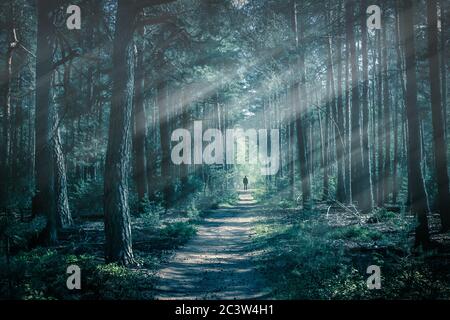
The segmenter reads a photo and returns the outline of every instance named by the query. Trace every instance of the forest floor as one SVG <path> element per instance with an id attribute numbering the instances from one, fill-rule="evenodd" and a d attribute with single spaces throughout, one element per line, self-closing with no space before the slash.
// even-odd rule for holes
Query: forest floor
<path id="1" fill-rule="evenodd" d="M 286 202 L 287 196 L 281 192 L 269 193 L 259 190 L 238 191 L 238 201 L 215 205 L 212 198 L 205 200 L 205 207 L 214 209 L 168 211 L 159 217 L 156 224 L 153 214 L 132 217 L 133 249 L 137 265 L 130 268 L 105 263 L 103 256 L 104 240 L 103 220 L 101 215 L 77 216 L 76 225 L 60 234 L 61 238 L 56 246 L 46 247 L 34 244 L 33 240 L 45 225 L 45 216 L 16 224 L 9 232 L 15 235 L 11 240 L 11 256 L 8 260 L 0 256 L 0 272 L 8 276 L 0 278 L 0 298 L 23 299 L 426 299 L 450 299 L 450 233 L 441 233 L 438 214 L 429 214 L 429 223 L 433 249 L 427 252 L 413 250 L 415 219 L 404 212 L 395 212 L 380 208 L 363 215 L 354 208 L 330 201 L 316 201 L 309 210 L 293 202 Z M 66 289 L 66 267 L 72 264 L 79 265 L 83 273 L 82 290 L 75 292 Z M 371 265 L 377 265 L 381 267 L 382 290 L 368 290 L 366 269 Z"/>
<path id="2" fill-rule="evenodd" d="M 403 212 L 395 212 L 382 208 L 375 208 L 371 213 L 361 214 L 353 207 L 330 201 L 315 201 L 311 209 L 288 207 L 273 205 L 266 208 L 264 218 L 257 221 L 254 227 L 255 233 L 252 249 L 264 252 L 258 258 L 258 268 L 271 288 L 271 298 L 280 299 L 450 299 L 450 233 L 441 233 L 439 215 L 429 214 L 430 237 L 434 246 L 428 251 L 413 249 L 415 218 Z M 381 271 L 381 290 L 370 290 L 367 286 L 367 268 L 371 265 L 378 265 Z M 276 198 L 286 198 L 277 194 L 271 199 L 263 199 L 260 203 L 280 203 Z"/>
<path id="3" fill-rule="evenodd" d="M 196 236 L 173 254 L 169 260 L 157 274 L 156 290 L 155 299 L 263 299 L 268 295 L 269 291 L 262 276 L 257 269 L 255 260 L 262 251 L 250 249 L 255 233 L 254 227 L 258 220 L 262 220 L 264 209 L 252 198 L 251 189 L 247 191 L 239 191 L 239 199 L 235 205 L 224 207 L 209 211 L 202 223 L 198 226 Z"/>
<path id="4" fill-rule="evenodd" d="M 267 204 L 279 203 L 274 199 L 262 199 L 258 202 L 257 190 L 238 191 L 239 201 L 233 205 L 207 211 L 198 226 L 196 235 L 183 246 L 175 249 L 155 275 L 154 298 L 159 299 L 396 299 L 450 299 L 450 274 L 448 270 L 450 263 L 450 234 L 439 234 L 439 216 L 430 214 L 430 233 L 436 248 L 428 252 L 412 251 L 414 218 L 399 212 L 392 212 L 385 209 L 377 209 L 367 214 L 361 214 L 354 208 L 331 202 L 316 202 L 311 209 L 282 207 Z M 382 271 L 382 290 L 369 290 L 367 286 L 367 268 L 371 265 L 379 265 Z"/>

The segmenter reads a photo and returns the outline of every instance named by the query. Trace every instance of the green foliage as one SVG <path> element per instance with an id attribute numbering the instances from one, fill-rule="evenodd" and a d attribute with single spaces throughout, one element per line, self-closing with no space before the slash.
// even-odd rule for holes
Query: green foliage
<path id="1" fill-rule="evenodd" d="M 295 201 L 288 199 L 282 199 L 278 202 L 278 206 L 283 209 L 291 208 L 296 206 L 296 205 Z"/>
<path id="2" fill-rule="evenodd" d="M 79 213 L 91 214 L 94 213 L 103 213 L 103 179 L 91 179 L 89 180 L 82 180 L 70 186 L 69 187 L 69 197 L 70 205 L 73 211 Z"/>
<path id="3" fill-rule="evenodd" d="M 195 227 L 188 223 L 182 222 L 177 222 L 165 226 L 160 232 L 160 237 L 164 242 L 164 240 L 168 241 L 172 246 L 176 246 L 180 245 L 184 243 L 195 235 L 196 231 Z"/>
<path id="4" fill-rule="evenodd" d="M 238 200 L 238 193 L 233 189 L 229 189 L 224 191 L 223 191 L 219 194 L 218 199 L 219 204 L 222 205 L 231 205 L 235 204 Z"/>
<path id="5" fill-rule="evenodd" d="M 197 207 L 194 199 L 193 198 L 187 208 L 187 217 L 190 219 L 195 220 L 199 218 L 200 212 Z"/>
<path id="6" fill-rule="evenodd" d="M 164 211 L 164 209 L 160 203 L 153 201 L 149 201 L 148 197 L 144 197 L 141 201 L 140 206 L 141 209 L 140 216 L 142 218 L 144 226 L 147 227 L 153 227 L 159 225 L 160 221 L 160 216 Z"/>
<path id="7" fill-rule="evenodd" d="M 281 299 L 398 299 L 450 299 L 450 289 L 447 284 L 450 279 L 443 263 L 440 265 L 435 263 L 440 261 L 438 253 L 411 255 L 408 250 L 410 243 L 407 236 L 409 228 L 399 227 L 396 234 L 388 236 L 379 230 L 369 228 L 370 226 L 349 225 L 340 227 L 330 226 L 318 217 L 317 212 L 298 216 L 293 223 L 260 223 L 255 229 L 257 235 L 253 245 L 257 247 L 264 247 L 266 252 L 260 259 L 260 269 L 267 277 L 272 287 L 274 297 Z M 382 285 L 381 290 L 368 290 L 366 284 L 367 277 L 366 268 L 373 263 L 381 267 Z M 370 245 L 373 241 L 384 244 L 380 247 Z M 360 243 L 356 248 L 352 243 Z"/>
<path id="8" fill-rule="evenodd" d="M 373 210 L 371 217 L 370 217 L 368 222 L 372 223 L 383 222 L 389 221 L 399 217 L 399 214 L 394 212 L 389 211 L 384 208 L 377 208 Z"/>
<path id="9" fill-rule="evenodd" d="M 329 237 L 337 239 L 341 239 L 352 240 L 360 242 L 365 242 L 381 240 L 383 235 L 380 231 L 369 228 L 370 227 L 355 225 L 343 227 L 334 230 L 330 233 Z"/>
<path id="10" fill-rule="evenodd" d="M 6 219 L 0 219 L 0 234 L 4 237 L 8 237 L 9 239 L 10 251 L 15 252 L 25 249 L 34 242 L 38 240 L 39 236 L 44 229 L 46 225 L 46 218 L 42 216 L 38 216 L 29 222 L 21 222 L 17 221 L 6 223 Z"/>
<path id="11" fill-rule="evenodd" d="M 87 254 L 79 255 L 63 254 L 51 249 L 38 248 L 29 252 L 18 255 L 12 258 L 9 268 L 5 263 L 0 265 L 2 273 L 7 276 L 2 279 L 1 296 L 17 299 L 35 300 L 50 299 L 140 299 L 151 298 L 150 290 L 152 283 L 151 278 L 145 270 L 124 268 L 115 264 L 103 265 L 103 260 Z M 82 278 L 81 290 L 68 290 L 66 286 L 67 277 L 66 268 L 73 263 L 81 268 Z M 8 290 L 7 278 L 12 283 L 12 290 Z"/>

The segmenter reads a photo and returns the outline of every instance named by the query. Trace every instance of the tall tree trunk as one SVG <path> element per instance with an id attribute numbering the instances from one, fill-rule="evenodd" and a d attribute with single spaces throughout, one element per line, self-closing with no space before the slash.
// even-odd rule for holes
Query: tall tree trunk
<path id="1" fill-rule="evenodd" d="M 401 88 L 401 95 L 397 92 L 397 100 L 395 104 L 394 113 L 394 145 L 393 174 L 392 197 L 393 203 L 396 203 L 397 201 L 399 190 L 399 178 L 397 174 L 399 164 L 400 154 L 399 144 L 398 129 L 399 124 L 398 117 L 399 117 L 398 112 L 401 110 L 403 111 L 405 94 L 405 89 L 402 58 L 400 42 L 400 22 L 398 9 L 398 1 L 396 1 L 395 6 L 395 14 L 396 18 L 395 25 L 395 44 L 396 54 L 397 76 L 397 80 Z M 401 101 L 400 107 L 401 106 L 400 110 L 398 109 L 399 101 Z M 401 125 L 403 130 L 403 122 Z"/>
<path id="2" fill-rule="evenodd" d="M 405 50 L 406 78 L 406 108 L 408 131 L 408 178 L 410 181 L 409 195 L 410 201 L 410 208 L 413 214 L 417 215 L 418 223 L 416 228 L 415 241 L 415 245 L 426 247 L 429 245 L 429 235 L 427 214 L 428 210 L 426 195 L 420 165 L 421 161 L 420 156 L 420 122 L 417 104 L 416 58 L 415 46 L 414 27 L 413 19 L 414 15 L 414 8 L 412 0 L 401 0 L 403 5 L 401 14 L 402 26 L 401 30 L 402 36 L 402 40 Z"/>
<path id="3" fill-rule="evenodd" d="M 442 229 L 446 231 L 450 229 L 450 204 L 449 183 L 447 161 L 447 148 L 445 136 L 443 116 L 440 87 L 439 70 L 438 41 L 437 18 L 437 9 L 436 0 L 427 0 L 428 48 L 429 71 L 431 96 L 432 121 L 433 129 L 434 157 L 436 172 L 436 179 L 438 188 L 437 201 L 437 206 L 441 217 L 442 225 Z"/>
<path id="4" fill-rule="evenodd" d="M 385 146 L 384 155 L 383 180 L 383 200 L 388 201 L 390 190 L 391 166 L 391 151 L 390 153 L 391 145 L 391 132 L 390 107 L 388 69 L 388 55 L 387 46 L 386 27 L 386 23 L 385 23 L 387 18 L 386 14 L 383 18 L 382 34 L 383 70 L 383 105 L 384 109 L 383 116 L 384 148 Z"/>
<path id="5" fill-rule="evenodd" d="M 383 129 L 383 99 L 382 92 L 383 94 L 382 61 L 382 50 L 381 35 L 381 31 L 377 31 L 377 49 L 378 71 L 376 76 L 377 82 L 377 101 L 378 105 L 377 110 L 377 148 L 378 152 L 377 165 L 377 205 L 382 206 L 384 202 L 383 196 L 384 194 L 383 189 L 384 185 L 383 180 L 383 167 L 384 163 L 383 159 L 384 157 L 383 152 L 383 138 L 385 133 Z"/>
<path id="6" fill-rule="evenodd" d="M 295 127 L 294 121 L 290 121 L 287 125 L 287 150 L 288 154 L 287 159 L 287 170 L 289 189 L 289 199 L 294 200 L 295 196 L 294 173 L 295 169 L 295 165 L 293 153 L 293 147 Z M 289 108 L 291 112 L 294 120 L 295 119 L 296 113 L 295 109 L 296 103 L 295 96 L 296 92 L 293 86 L 291 86 L 289 94 L 290 99 Z"/>
<path id="7" fill-rule="evenodd" d="M 361 211 L 366 212 L 370 210 L 371 206 L 368 195 L 371 190 L 363 190 L 364 185 L 362 180 L 363 178 L 362 172 L 363 168 L 362 155 L 360 125 L 360 107 L 359 84 L 359 79 L 358 60 L 353 29 L 354 17 L 354 0 L 347 0 L 345 9 L 346 15 L 346 30 L 348 38 L 350 52 L 351 70 L 352 85 L 351 94 L 352 99 L 351 118 L 351 189 L 353 201 L 357 203 Z"/>
<path id="8" fill-rule="evenodd" d="M 370 163 L 369 142 L 369 98 L 368 94 L 369 92 L 368 87 L 369 83 L 368 66 L 367 27 L 366 18 L 364 14 L 361 14 L 362 18 L 361 29 L 361 43 L 363 75 L 362 84 L 362 156 L 363 158 L 361 180 L 361 188 L 364 192 L 365 202 L 367 202 L 371 209 L 373 202 L 371 173 Z M 367 7 L 367 0 L 362 0 L 361 7 L 364 11 Z"/>
<path id="9" fill-rule="evenodd" d="M 350 79 L 349 75 L 350 71 L 350 64 L 349 41 L 349 36 L 346 31 L 345 58 L 345 107 L 345 136 L 345 173 L 345 178 L 347 194 L 347 199 L 350 203 L 352 201 L 351 180 L 351 171 L 350 167 L 351 157 L 351 141 L 350 114 L 351 116 L 350 107 Z M 344 1 L 344 7 L 345 5 L 345 0 Z"/>
<path id="10" fill-rule="evenodd" d="M 329 144 L 330 140 L 330 136 L 332 132 L 330 124 L 331 113 L 335 110 L 335 102 L 333 62 L 332 55 L 332 40 L 330 35 L 327 39 L 326 47 L 327 45 L 327 59 L 326 94 L 325 127 L 324 156 L 323 179 L 323 198 L 324 200 L 328 199 L 330 195 L 329 178 L 331 164 L 330 157 L 330 149 Z M 327 14 L 327 21 L 330 20 Z"/>
<path id="11" fill-rule="evenodd" d="M 51 144 L 53 132 L 53 127 L 51 113 L 52 108 L 50 100 L 51 82 L 53 71 L 53 54 L 54 38 L 53 23 L 50 16 L 51 11 L 55 9 L 54 1 L 48 0 L 39 0 L 37 3 L 37 40 L 36 63 L 36 108 L 35 131 L 36 151 L 35 155 L 36 171 L 36 194 L 33 200 L 33 214 L 47 214 L 47 223 L 46 232 L 47 240 L 50 244 L 57 242 L 57 227 L 58 227 L 55 198 L 54 161 Z"/>
<path id="12" fill-rule="evenodd" d="M 186 84 L 184 88 L 182 93 L 181 112 L 181 128 L 188 128 L 189 124 L 190 107 L 189 102 L 191 91 L 191 84 Z M 188 164 L 182 163 L 180 169 L 181 169 L 180 173 L 181 177 L 181 189 L 183 194 L 187 194 L 191 191 L 188 188 Z"/>
<path id="13" fill-rule="evenodd" d="M 398 101 L 396 101 L 394 105 L 393 111 L 394 113 L 393 118 L 394 116 L 394 135 L 393 139 L 394 139 L 393 162 L 392 185 L 392 201 L 395 205 L 397 203 L 399 186 L 398 185 L 398 177 L 397 175 L 399 163 L 399 152 L 398 133 L 399 129 L 398 128 L 398 114 L 399 110 L 398 105 Z"/>
<path id="14" fill-rule="evenodd" d="M 136 58 L 134 82 L 134 96 L 133 107 L 134 127 L 133 138 L 134 160 L 134 179 L 139 200 L 141 200 L 148 194 L 147 179 L 146 149 L 147 120 L 144 105 L 144 69 L 143 56 L 145 51 L 144 48 L 144 41 L 143 37 L 144 29 L 141 27 L 136 38 L 135 44 L 136 52 Z"/>
<path id="15" fill-rule="evenodd" d="M 441 56 L 441 76 L 442 98 L 442 105 L 443 115 L 444 129 L 446 135 L 447 133 L 447 76 L 447 67 L 448 63 L 446 45 L 448 38 L 447 28 L 448 26 L 446 14 L 446 10 L 444 0 L 440 0 L 439 5 L 440 3 L 440 14 L 441 30 L 440 35 L 441 37 L 440 42 L 441 48 L 440 52 Z"/>
<path id="16" fill-rule="evenodd" d="M 296 107 L 296 118 L 297 140 L 299 156 L 300 174 L 301 178 L 302 200 L 304 207 L 309 207 L 309 205 L 311 194 L 311 190 L 310 177 L 308 168 L 306 127 L 303 122 L 305 114 L 307 102 L 306 81 L 305 59 L 304 48 L 299 48 L 299 36 L 302 40 L 304 37 L 304 19 L 300 19 L 300 23 L 298 23 L 297 16 L 297 2 L 294 0 L 294 28 L 296 36 L 296 46 L 298 53 L 297 69 L 300 71 L 301 84 L 297 82 L 294 86 L 294 98 L 297 102 Z"/>
<path id="17" fill-rule="evenodd" d="M 10 157 L 9 153 L 11 141 L 11 84 L 13 73 L 13 55 L 15 47 L 15 33 L 13 11 L 13 4 L 11 1 L 11 10 L 9 20 L 9 27 L 7 40 L 9 44 L 6 55 L 6 68 L 2 71 L 0 80 L 1 90 L 1 106 L 3 107 L 2 118 L 2 138 L 0 149 L 0 174 L 2 178 L 0 182 L 0 206 L 5 204 L 8 198 L 10 181 L 10 165 L 9 167 Z"/>
<path id="18" fill-rule="evenodd" d="M 166 209 L 169 205 L 171 192 L 171 179 L 169 162 L 170 160 L 170 144 L 169 121 L 167 109 L 168 109 L 167 100 L 167 83 L 164 79 L 160 79 L 157 85 L 157 102 L 159 114 L 159 124 L 161 147 L 161 178 L 163 197 L 163 202 Z"/>
<path id="19" fill-rule="evenodd" d="M 59 126 L 59 120 L 58 111 L 53 107 L 51 111 L 51 121 L 53 125 L 51 142 L 53 161 L 54 179 L 55 179 L 54 183 L 56 219 L 57 227 L 60 228 L 65 228 L 71 226 L 73 222 L 68 200 L 67 185 L 66 167 L 61 141 L 59 128 L 55 126 Z"/>
<path id="20" fill-rule="evenodd" d="M 157 127 L 156 123 L 157 119 L 157 105 L 155 101 L 157 99 L 153 96 L 151 103 L 151 121 L 150 126 L 148 132 L 148 140 L 146 144 L 147 148 L 146 160 L 147 166 L 147 180 L 148 196 L 151 201 L 155 200 L 156 184 L 156 170 L 157 148 L 155 147 L 157 144 Z"/>
<path id="21" fill-rule="evenodd" d="M 133 70 L 132 31 L 134 20 L 134 10 L 127 0 L 118 0 L 115 31 L 113 46 L 113 61 L 114 69 L 112 77 L 113 82 L 109 128 L 105 167 L 104 196 L 105 231 L 105 257 L 107 262 L 115 262 L 125 265 L 133 263 L 133 259 L 130 218 L 128 178 L 130 166 L 131 132 L 131 122 L 133 91 Z"/>
<path id="22" fill-rule="evenodd" d="M 344 179 L 345 169 L 345 139 L 344 116 L 344 107 L 342 93 L 342 43 L 339 31 L 337 39 L 337 46 L 336 50 L 337 56 L 336 58 L 337 62 L 337 126 L 338 131 L 336 137 L 336 146 L 337 168 L 337 184 L 336 197 L 339 202 L 344 202 L 346 197 L 345 194 L 345 183 Z M 341 1 L 339 1 L 339 8 L 341 8 Z M 341 25 L 339 22 L 339 26 Z M 339 29 L 340 32 L 340 26 Z"/>

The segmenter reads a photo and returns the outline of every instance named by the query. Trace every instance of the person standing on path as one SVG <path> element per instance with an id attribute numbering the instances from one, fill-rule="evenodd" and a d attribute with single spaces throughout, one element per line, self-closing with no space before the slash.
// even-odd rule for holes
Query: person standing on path
<path id="1" fill-rule="evenodd" d="M 247 188 L 248 182 L 248 178 L 245 176 L 244 175 L 243 182 L 244 186 L 244 190 L 245 190 L 249 189 Z"/>

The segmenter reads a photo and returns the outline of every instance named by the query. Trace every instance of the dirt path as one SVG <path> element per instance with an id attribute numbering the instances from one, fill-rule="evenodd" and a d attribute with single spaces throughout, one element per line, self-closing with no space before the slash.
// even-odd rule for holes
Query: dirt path
<path id="1" fill-rule="evenodd" d="M 249 191 L 239 191 L 239 202 L 235 206 L 228 208 L 223 208 L 212 211 L 198 228 L 197 235 L 185 246 L 176 251 L 174 255 L 170 260 L 156 275 L 160 278 L 157 284 L 156 299 L 263 299 L 267 296 L 268 292 L 264 284 L 264 280 L 255 268 L 254 258 L 259 253 L 247 250 L 253 234 L 252 229 L 256 221 L 261 218 L 262 210 L 254 200 Z"/>

